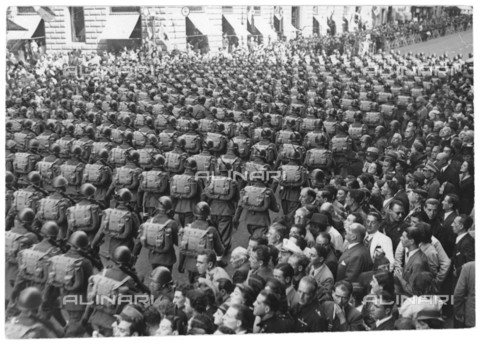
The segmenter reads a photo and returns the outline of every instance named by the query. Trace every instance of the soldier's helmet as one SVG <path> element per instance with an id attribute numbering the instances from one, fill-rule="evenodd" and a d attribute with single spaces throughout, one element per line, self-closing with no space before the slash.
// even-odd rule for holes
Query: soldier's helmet
<path id="1" fill-rule="evenodd" d="M 26 223 L 31 223 L 34 221 L 35 217 L 35 212 L 30 208 L 23 208 L 18 214 L 18 218 L 21 222 Z"/>
<path id="2" fill-rule="evenodd" d="M 57 237 L 60 229 L 59 228 L 58 224 L 54 221 L 47 221 L 42 225 L 41 229 L 41 233 L 43 236 L 50 237 Z"/>
<path id="3" fill-rule="evenodd" d="M 113 254 L 113 258 L 117 263 L 124 264 L 130 264 L 132 260 L 132 256 L 131 252 L 129 248 L 125 246 L 120 246 L 115 249 L 115 250 Z"/>
<path id="4" fill-rule="evenodd" d="M 160 154 L 156 154 L 153 158 L 152 162 L 153 164 L 153 166 L 158 167 L 164 166 L 164 165 L 166 161 L 164 156 Z"/>
<path id="5" fill-rule="evenodd" d="M 170 197 L 166 196 L 163 196 L 159 198 L 159 205 L 158 210 L 165 213 L 170 213 L 173 208 L 173 203 Z"/>
<path id="6" fill-rule="evenodd" d="M 37 186 L 40 185 L 41 179 L 42 179 L 40 173 L 36 171 L 32 171 L 34 172 L 30 172 L 27 177 L 28 181 L 32 183 Z"/>
<path id="7" fill-rule="evenodd" d="M 196 217 L 203 218 L 208 218 L 206 217 L 210 216 L 210 207 L 207 202 L 202 201 L 202 202 L 197 203 L 194 208 L 193 212 Z"/>
<path id="8" fill-rule="evenodd" d="M 197 168 L 197 164 L 195 160 L 193 159 L 187 159 L 185 162 L 185 168 L 192 170 L 196 170 Z"/>
<path id="9" fill-rule="evenodd" d="M 125 202 L 129 202 L 131 201 L 133 196 L 130 190 L 125 188 L 121 188 L 117 193 L 118 198 L 122 201 Z"/>
<path id="10" fill-rule="evenodd" d="M 73 233 L 72 234 L 69 239 L 69 244 L 74 247 L 79 249 L 83 249 L 87 247 L 89 244 L 89 239 L 87 235 L 84 231 L 77 231 Z"/>
<path id="11" fill-rule="evenodd" d="M 43 302 L 42 293 L 38 288 L 34 287 L 29 287 L 21 291 L 17 301 L 17 305 L 20 309 L 29 310 L 37 310 Z"/>
<path id="12" fill-rule="evenodd" d="M 15 179 L 15 177 L 13 173 L 9 171 L 6 171 L 5 180 L 7 185 L 10 185 L 14 183 Z"/>
<path id="13" fill-rule="evenodd" d="M 94 195 L 96 191 L 96 187 L 93 185 L 89 183 L 84 183 L 80 188 L 80 193 L 85 197 L 89 197 Z"/>
<path id="14" fill-rule="evenodd" d="M 68 184 L 68 182 L 66 178 L 62 176 L 58 176 L 54 178 L 52 182 L 52 186 L 55 188 L 65 188 Z"/>
<path id="15" fill-rule="evenodd" d="M 171 273 L 168 268 L 161 266 L 158 267 L 151 271 L 150 278 L 151 282 L 155 283 L 159 285 L 159 288 L 162 288 L 170 284 L 172 284 L 173 280 Z"/>

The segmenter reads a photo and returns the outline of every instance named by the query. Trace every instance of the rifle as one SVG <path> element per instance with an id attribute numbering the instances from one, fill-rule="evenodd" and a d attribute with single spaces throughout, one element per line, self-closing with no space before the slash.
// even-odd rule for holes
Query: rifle
<path id="1" fill-rule="evenodd" d="M 82 257 L 86 258 L 91 262 L 93 266 L 99 270 L 101 270 L 104 268 L 103 264 L 98 256 L 98 250 L 97 252 L 95 251 L 91 248 L 88 247 L 84 249 L 79 249 L 77 250 Z"/>
<path id="2" fill-rule="evenodd" d="M 106 259 L 111 261 L 119 267 L 121 271 L 122 271 L 126 274 L 131 277 L 141 291 L 145 293 L 150 294 L 150 290 L 139 278 L 134 269 L 126 266 L 118 262 L 111 257 L 106 255 L 102 254 L 99 253 L 98 255 L 105 258 Z"/>
<path id="3" fill-rule="evenodd" d="M 49 192 L 42 188 L 38 186 L 27 180 L 25 181 L 29 184 L 35 189 L 39 191 L 43 194 L 47 196 L 51 195 L 50 194 Z"/>

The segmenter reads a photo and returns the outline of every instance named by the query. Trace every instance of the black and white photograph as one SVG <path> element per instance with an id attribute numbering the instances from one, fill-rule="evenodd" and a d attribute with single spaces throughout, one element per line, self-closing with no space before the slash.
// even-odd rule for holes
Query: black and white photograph
<path id="1" fill-rule="evenodd" d="M 408 339 L 417 331 L 448 330 L 460 340 L 476 328 L 475 291 L 474 72 L 474 5 L 416 3 L 352 4 L 239 3 L 186 4 L 157 2 L 144 5 L 121 2 L 111 5 L 72 3 L 53 5 L 5 4 L 5 175 L 5 336 L 11 346 L 15 339 L 194 336 L 199 335 L 243 335 L 269 339 L 256 347 L 281 344 L 281 337 L 266 334 L 297 334 L 297 343 L 308 333 L 317 333 L 318 344 L 359 335 L 352 332 L 390 331 L 407 348 L 421 347 Z M 376 333 L 361 336 L 365 344 L 390 347 Z M 223 345 L 233 344 L 232 337 L 224 337 Z M 432 346 L 437 332 L 429 332 Z"/>

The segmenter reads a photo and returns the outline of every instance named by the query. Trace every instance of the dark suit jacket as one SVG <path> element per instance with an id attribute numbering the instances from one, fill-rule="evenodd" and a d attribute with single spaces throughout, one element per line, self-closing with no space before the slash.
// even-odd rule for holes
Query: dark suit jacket
<path id="1" fill-rule="evenodd" d="M 402 275 L 404 280 L 405 280 L 406 284 L 402 285 L 402 290 L 395 293 L 400 293 L 405 294 L 410 296 L 413 294 L 412 289 L 413 283 L 418 274 L 424 271 L 430 271 L 428 260 L 425 254 L 420 250 L 419 250 L 410 257 L 408 261 L 404 266 Z"/>
<path id="2" fill-rule="evenodd" d="M 456 236 L 451 225 L 456 217 L 458 213 L 454 212 L 447 217 L 447 219 L 442 222 L 442 227 L 438 231 L 436 238 L 439 240 L 447 255 L 451 258 L 455 244 Z"/>
<path id="3" fill-rule="evenodd" d="M 371 270 L 373 266 L 369 251 L 362 242 L 350 248 L 345 250 L 343 254 L 340 257 L 338 262 L 337 275 L 336 281 L 345 280 L 352 282 L 356 282 L 360 274 L 363 272 Z"/>
<path id="4" fill-rule="evenodd" d="M 241 283 L 242 283 L 247 279 L 250 269 L 250 264 L 251 263 L 247 262 L 243 264 L 238 268 L 233 271 L 232 280 L 234 284 Z"/>
<path id="5" fill-rule="evenodd" d="M 468 233 L 455 245 L 453 252 L 451 264 L 454 271 L 455 269 L 457 278 L 460 274 L 462 266 L 466 263 L 475 260 L 475 241 L 473 237 Z"/>
<path id="6" fill-rule="evenodd" d="M 394 195 L 393 199 L 396 200 L 397 200 L 403 203 L 405 210 L 407 213 L 410 211 L 409 200 L 407 194 L 405 190 L 401 189 Z"/>
<path id="7" fill-rule="evenodd" d="M 475 192 L 474 191 L 474 177 L 470 177 L 464 180 L 459 181 L 459 193 L 460 201 L 459 205 L 458 210 L 460 214 L 465 214 L 469 215 L 473 209 Z"/>
<path id="8" fill-rule="evenodd" d="M 395 319 L 392 317 L 387 321 L 381 324 L 380 325 L 380 326 L 372 328 L 373 331 L 383 331 L 388 330 L 386 331 L 392 330 L 394 329 Z"/>
<path id="9" fill-rule="evenodd" d="M 459 174 L 460 173 L 456 170 L 450 165 L 448 165 L 443 173 L 442 171 L 441 173 L 441 168 L 437 176 L 438 180 L 439 180 L 440 184 L 442 184 L 447 181 L 451 183 L 456 187 L 458 188 Z"/>

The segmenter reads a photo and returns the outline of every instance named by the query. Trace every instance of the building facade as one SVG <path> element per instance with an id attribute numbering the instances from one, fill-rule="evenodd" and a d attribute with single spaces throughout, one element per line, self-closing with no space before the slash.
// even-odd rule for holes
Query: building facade
<path id="1" fill-rule="evenodd" d="M 367 29 L 387 23 L 410 21 L 415 15 L 422 14 L 435 15 L 442 12 L 432 8 L 428 11 L 423 8 L 407 6 L 335 6 L 319 5 L 315 6 L 159 6 L 133 7 L 68 7 L 64 6 L 38 7 L 9 7 L 7 14 L 8 20 L 24 29 L 20 30 L 14 26 L 7 30 L 7 41 L 22 40 L 43 39 L 47 52 L 52 52 L 77 49 L 87 52 L 108 49 L 120 49 L 124 47 L 137 47 L 144 43 L 150 43 L 168 50 L 177 49 L 182 51 L 192 48 L 208 52 L 238 45 L 248 45 L 249 41 L 264 43 L 282 39 L 291 39 L 301 34 L 305 37 L 316 35 L 326 35 L 333 32 L 338 33 L 357 31 L 360 25 Z M 48 9 L 49 15 L 39 9 Z"/>

